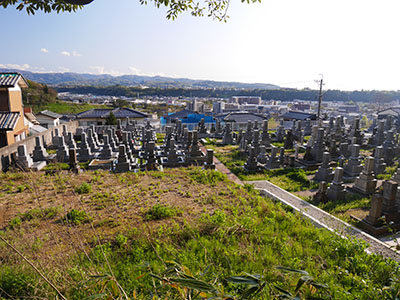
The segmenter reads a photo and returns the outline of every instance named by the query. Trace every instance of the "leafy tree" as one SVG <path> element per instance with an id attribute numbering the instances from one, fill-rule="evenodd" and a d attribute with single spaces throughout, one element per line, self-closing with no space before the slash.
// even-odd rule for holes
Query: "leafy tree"
<path id="1" fill-rule="evenodd" d="M 220 20 L 226 21 L 228 17 L 227 12 L 230 0 L 204 0 L 201 2 L 195 2 L 192 0 L 139 0 L 141 5 L 145 5 L 152 1 L 156 7 L 164 6 L 169 8 L 166 15 L 167 19 L 176 19 L 179 14 L 183 12 L 190 12 L 192 16 L 207 16 L 222 21 Z M 0 5 L 5 8 L 11 5 L 15 5 L 17 10 L 21 11 L 25 9 L 28 14 L 35 14 L 36 11 L 42 11 L 49 13 L 54 11 L 58 12 L 74 12 L 84 7 L 82 6 L 93 2 L 93 0 L 0 0 Z M 241 2 L 252 3 L 259 2 L 262 0 L 241 0 Z"/>
<path id="2" fill-rule="evenodd" d="M 121 99 L 116 99 L 115 101 L 114 99 L 113 106 L 114 108 L 118 108 L 127 107 L 128 105 L 128 104 L 127 100 Z"/>
<path id="3" fill-rule="evenodd" d="M 113 112 L 110 112 L 110 113 L 106 119 L 106 121 L 105 125 L 115 125 L 117 124 L 117 120 Z"/>

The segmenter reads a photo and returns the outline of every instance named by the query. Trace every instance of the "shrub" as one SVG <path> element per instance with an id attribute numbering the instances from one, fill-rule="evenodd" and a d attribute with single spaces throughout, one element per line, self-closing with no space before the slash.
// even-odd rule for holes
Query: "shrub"
<path id="1" fill-rule="evenodd" d="M 88 223 L 92 221 L 92 219 L 86 212 L 78 210 L 72 209 L 71 211 L 66 214 L 65 219 L 66 223 L 75 224 L 73 225 L 78 225 L 82 223 Z"/>
<path id="2" fill-rule="evenodd" d="M 202 170 L 198 168 L 194 168 L 190 173 L 190 177 L 195 181 L 202 184 L 208 184 L 212 186 L 214 186 L 219 182 L 225 181 L 226 179 L 226 175 L 218 171 L 214 170 Z"/>
<path id="3" fill-rule="evenodd" d="M 5 297 L 4 299 L 18 299 L 31 297 L 34 293 L 34 286 L 32 281 L 32 277 L 22 273 L 19 271 L 15 271 L 5 268 L 0 271 L 0 298 Z"/>
<path id="4" fill-rule="evenodd" d="M 12 229 L 14 229 L 20 226 L 22 222 L 21 218 L 20 217 L 16 217 L 12 219 L 11 219 L 9 223 L 9 227 Z"/>
<path id="5" fill-rule="evenodd" d="M 146 220 L 159 220 L 168 218 L 173 216 L 177 214 L 177 210 L 174 208 L 166 206 L 159 204 L 155 204 L 151 209 L 146 212 L 145 217 Z"/>
<path id="6" fill-rule="evenodd" d="M 89 184 L 85 182 L 83 183 L 79 186 L 75 188 L 75 192 L 79 194 L 87 194 L 91 192 L 92 191 L 92 187 L 91 184 Z"/>

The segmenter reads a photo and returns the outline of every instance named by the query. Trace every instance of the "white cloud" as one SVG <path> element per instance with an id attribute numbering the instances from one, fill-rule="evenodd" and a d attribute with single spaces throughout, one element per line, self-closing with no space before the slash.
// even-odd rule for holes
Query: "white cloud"
<path id="1" fill-rule="evenodd" d="M 159 72 L 154 73 L 152 72 L 144 72 L 141 70 L 135 67 L 131 67 L 133 66 L 129 67 L 130 72 L 128 73 L 131 75 L 148 76 L 167 76 L 163 73 Z"/>
<path id="2" fill-rule="evenodd" d="M 45 48 L 41 48 L 41 50 L 40 51 L 44 53 L 49 53 L 49 51 Z"/>
<path id="3" fill-rule="evenodd" d="M 89 66 L 91 67 L 88 67 L 94 71 L 93 73 L 96 74 L 105 74 L 105 67 L 101 66 Z"/>
<path id="4" fill-rule="evenodd" d="M 59 71 L 64 73 L 65 72 L 70 72 L 70 69 L 65 67 L 60 66 L 58 67 Z"/>
<path id="5" fill-rule="evenodd" d="M 21 64 L 23 65 L 15 64 L 0 64 L 0 67 L 3 68 L 14 69 L 21 70 L 25 70 L 30 69 L 30 65 L 28 64 Z"/>
<path id="6" fill-rule="evenodd" d="M 62 50 L 61 55 L 67 56 L 71 56 L 71 53 L 67 51 L 63 51 Z"/>
<path id="7" fill-rule="evenodd" d="M 73 51 L 72 54 L 72 56 L 77 57 L 83 56 L 81 54 L 76 51 Z"/>

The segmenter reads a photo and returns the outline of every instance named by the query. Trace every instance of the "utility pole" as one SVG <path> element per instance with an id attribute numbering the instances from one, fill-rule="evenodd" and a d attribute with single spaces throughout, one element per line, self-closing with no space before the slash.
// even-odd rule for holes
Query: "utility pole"
<path id="1" fill-rule="evenodd" d="M 322 96 L 323 96 L 322 92 L 322 88 L 324 84 L 323 81 L 323 76 L 321 73 L 321 78 L 320 80 L 316 80 L 316 81 L 319 85 L 319 89 L 318 104 L 317 118 L 318 120 L 321 119 L 320 114 L 321 110 Z"/>

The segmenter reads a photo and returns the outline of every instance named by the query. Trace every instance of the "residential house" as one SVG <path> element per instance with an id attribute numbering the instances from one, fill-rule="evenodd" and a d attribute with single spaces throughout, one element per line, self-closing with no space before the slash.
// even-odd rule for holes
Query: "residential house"
<path id="1" fill-rule="evenodd" d="M 212 124 L 216 122 L 215 121 L 213 117 L 209 115 L 198 113 L 190 110 L 186 110 L 186 109 L 181 111 L 173 113 L 165 117 L 161 117 L 161 125 L 164 126 L 173 123 L 175 123 L 177 119 L 181 120 L 183 125 L 184 123 L 188 129 L 188 130 L 192 130 L 196 129 L 199 122 L 204 118 L 205 122 L 205 126 L 209 129 L 211 129 Z"/>
<path id="2" fill-rule="evenodd" d="M 24 119 L 23 103 L 22 98 L 22 88 L 28 88 L 28 83 L 20 73 L 0 73 L 0 147 L 7 146 L 26 138 L 28 131 L 28 126 Z"/>
<path id="3" fill-rule="evenodd" d="M 60 118 L 63 116 L 59 114 L 48 110 L 46 110 L 39 112 L 36 116 L 37 120 L 39 121 L 40 125 L 46 128 L 51 128 L 60 125 Z"/>
<path id="4" fill-rule="evenodd" d="M 82 126 L 101 125 L 105 125 L 106 121 L 112 111 L 113 115 L 114 114 L 117 120 L 121 120 L 121 124 L 125 126 L 128 117 L 130 121 L 135 120 L 141 122 L 150 117 L 148 115 L 138 111 L 128 108 L 116 108 L 114 109 L 93 109 L 76 114 L 76 120 L 79 121 L 79 125 Z"/>
<path id="5" fill-rule="evenodd" d="M 215 117 L 225 123 L 229 123 L 228 122 L 232 124 L 231 128 L 234 130 L 239 130 L 241 129 L 246 130 L 247 128 L 248 121 L 252 122 L 253 124 L 256 120 L 261 127 L 261 125 L 264 120 L 268 120 L 269 118 L 268 116 L 250 112 L 230 112 L 232 113 L 228 113 L 217 116 Z"/>
<path id="6" fill-rule="evenodd" d="M 295 111 L 288 111 L 279 117 L 285 121 L 295 121 L 299 120 L 303 121 L 308 119 L 312 120 L 316 120 L 317 118 L 316 114 L 307 113 L 303 112 Z"/>

